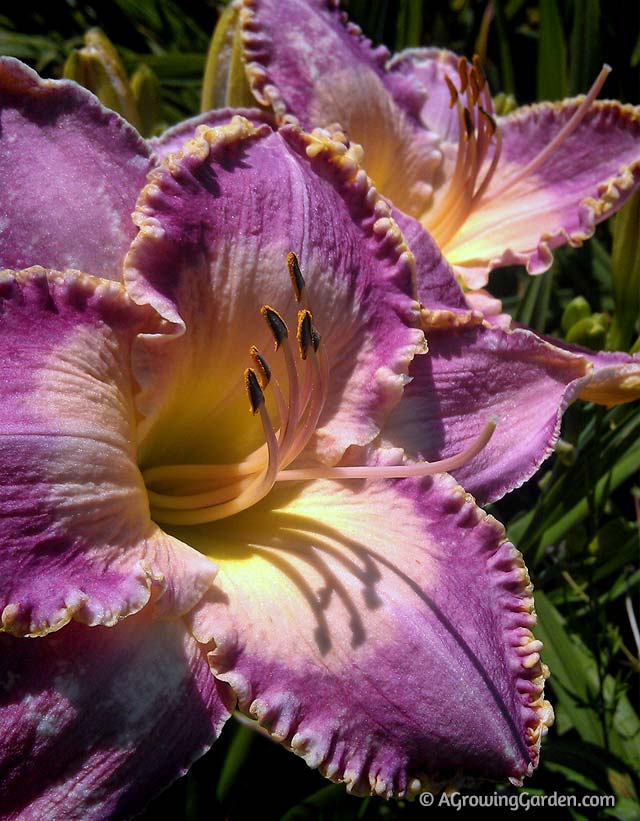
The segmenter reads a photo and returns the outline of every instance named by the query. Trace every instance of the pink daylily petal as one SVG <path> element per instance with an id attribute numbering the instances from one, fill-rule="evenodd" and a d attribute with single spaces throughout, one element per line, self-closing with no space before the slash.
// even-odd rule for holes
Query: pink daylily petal
<path id="1" fill-rule="evenodd" d="M 86 623 L 111 625 L 144 607 L 155 589 L 159 609 L 172 614 L 187 612 L 211 584 L 217 569 L 206 559 L 161 531 L 150 519 L 148 499 L 136 461 L 133 385 L 130 368 L 131 347 L 138 332 L 162 333 L 163 323 L 151 309 L 138 307 L 127 298 L 121 285 L 71 272 L 64 275 L 33 268 L 25 272 L 0 274 L 0 335 L 3 350 L 12 352 L 0 360 L 2 430 L 0 434 L 0 515 L 2 519 L 2 548 L 0 552 L 0 613 L 3 630 L 18 635 L 42 635 L 60 628 L 72 618 Z"/>
<path id="2" fill-rule="evenodd" d="M 291 0 L 252 0 L 244 3 L 240 22 L 244 30 L 243 45 L 250 85 L 260 103 L 271 106 L 280 119 L 291 113 L 307 130 L 338 122 L 353 141 L 364 146 L 365 168 L 377 187 L 401 209 L 415 215 L 420 214 L 430 201 L 433 180 L 441 161 L 437 137 L 422 127 L 419 120 L 419 111 L 425 96 L 425 89 L 411 78 L 384 71 L 388 53 L 384 47 L 374 48 L 355 25 L 348 23 L 333 0 L 312 0 L 302 3 Z"/>
<path id="3" fill-rule="evenodd" d="M 423 480 L 342 483 L 321 481 L 275 491 L 268 501 L 228 521 L 224 531 L 207 527 L 191 534 L 195 544 L 219 563 L 218 592 L 200 603 L 193 616 L 194 633 L 214 634 L 216 645 L 209 658 L 217 678 L 230 684 L 242 710 L 329 778 L 345 782 L 351 792 L 401 796 L 456 781 L 458 775 L 520 781 L 536 764 L 540 737 L 549 721 L 550 709 L 542 699 L 543 672 L 531 630 L 535 623 L 530 585 L 520 554 L 506 541 L 502 528 L 475 505 L 448 475 Z"/>
<path id="4" fill-rule="evenodd" d="M 205 650 L 188 633 L 183 622 L 151 622 L 147 610 L 112 628 L 72 624 L 46 638 L 22 639 L 0 634 L 1 673 L 0 678 L 0 816 L 8 821 L 66 818 L 100 821 L 106 818 L 124 818 L 142 810 L 151 798 L 180 775 L 213 744 L 229 714 L 230 700 L 226 685 L 215 681 L 206 663 Z"/>
<path id="5" fill-rule="evenodd" d="M 77 84 L 67 81 L 43 80 L 32 70 L 14 58 L 2 57 L 0 61 L 0 182 L 3 194 L 0 209 L 0 267 L 19 269 L 37 264 L 56 269 L 79 268 L 91 274 L 115 280 L 121 279 L 123 258 L 136 231 L 130 216 L 148 172 L 153 166 L 150 150 L 134 129 L 116 114 L 104 108 L 95 97 Z"/>
<path id="6" fill-rule="evenodd" d="M 418 328 L 418 306 L 413 297 L 413 261 L 385 203 L 378 198 L 346 147 L 323 134 L 308 136 L 290 125 L 277 133 L 238 117 L 230 125 L 198 132 L 198 136 L 157 170 L 141 195 L 135 217 L 141 230 L 128 255 L 126 279 L 129 291 L 138 302 L 150 302 L 183 333 L 168 345 L 153 339 L 138 349 L 137 379 L 145 389 L 139 401 L 144 415 L 154 417 L 145 430 L 142 452 L 145 466 L 181 462 L 236 462 L 265 440 L 259 420 L 250 421 L 242 376 L 252 344 L 257 346 L 286 386 L 281 354 L 274 353 L 273 337 L 260 314 L 261 305 L 272 305 L 289 323 L 293 345 L 297 309 L 286 263 L 288 252 L 297 252 L 306 281 L 311 310 L 330 364 L 330 388 L 324 412 L 309 450 L 324 462 L 336 461 L 350 444 L 364 444 L 376 436 L 390 408 L 400 399 L 410 360 L 424 348 L 424 336 Z"/>
<path id="7" fill-rule="evenodd" d="M 566 123 L 579 106 L 580 98 L 559 103 L 543 103 L 519 110 L 499 121 L 503 141 L 502 154 L 493 178 L 482 200 L 442 251 L 471 288 L 485 285 L 489 269 L 508 264 L 525 264 L 529 273 L 538 274 L 548 269 L 552 261 L 552 249 L 564 244 L 579 245 L 593 234 L 596 225 L 619 209 L 640 183 L 640 108 L 609 101 L 595 101 L 574 132 L 537 168 L 520 179 L 520 171 L 543 150 Z"/>
<path id="8" fill-rule="evenodd" d="M 551 453 L 560 433 L 560 423 L 565 409 L 579 394 L 591 369 L 585 358 L 561 350 L 526 330 L 508 331 L 482 323 L 482 316 L 441 311 L 425 312 L 425 329 L 429 346 L 429 355 L 414 360 L 410 369 L 413 379 L 384 429 L 383 438 L 386 446 L 403 448 L 411 460 L 434 461 L 454 455 L 469 446 L 492 416 L 497 416 L 497 427 L 487 446 L 466 465 L 454 472 L 456 479 L 482 502 L 496 500 L 531 477 Z"/>
<path id="9" fill-rule="evenodd" d="M 222 108 L 206 112 L 178 123 L 165 131 L 160 136 L 151 138 L 147 141 L 156 156 L 163 159 L 171 153 L 179 151 L 187 142 L 195 137 L 197 128 L 201 126 L 213 127 L 228 124 L 234 116 L 239 115 L 244 117 L 257 126 L 262 123 L 275 125 L 273 115 L 266 111 L 256 108 L 247 109 L 239 108 Z"/>

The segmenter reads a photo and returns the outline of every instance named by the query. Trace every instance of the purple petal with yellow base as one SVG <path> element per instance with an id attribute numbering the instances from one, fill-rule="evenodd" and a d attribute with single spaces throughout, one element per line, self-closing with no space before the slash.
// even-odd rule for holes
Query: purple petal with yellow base
<path id="1" fill-rule="evenodd" d="M 330 368 L 325 408 L 307 453 L 326 463 L 336 462 L 350 444 L 365 444 L 374 439 L 392 406 L 400 400 L 410 360 L 425 347 L 414 296 L 414 261 L 389 211 L 345 146 L 322 133 L 306 135 L 291 125 L 278 132 L 237 117 L 227 126 L 199 129 L 197 137 L 155 171 L 142 194 L 134 218 L 141 229 L 126 260 L 126 287 L 136 301 L 153 305 L 182 335 L 167 344 L 164 338 L 136 348 L 137 366 L 147 371 L 137 378 L 143 389 L 138 404 L 146 420 L 141 451 L 145 467 L 182 462 L 236 462 L 265 440 L 259 422 L 251 424 L 242 376 L 253 344 L 266 356 L 281 385 L 290 382 L 281 351 L 273 351 L 273 334 L 261 315 L 261 306 L 272 306 L 288 324 L 293 338 L 298 308 L 287 268 L 287 253 L 296 252 L 306 281 L 305 292 Z"/>
<path id="2" fill-rule="evenodd" d="M 2 430 L 0 434 L 0 507 L 3 525 L 0 555 L 0 612 L 3 630 L 18 635 L 42 635 L 58 629 L 73 618 L 91 625 L 111 625 L 142 608 L 153 595 L 161 612 L 174 615 L 188 611 L 211 584 L 217 570 L 207 559 L 163 533 L 150 519 L 146 491 L 136 463 L 134 397 L 130 366 L 131 348 L 138 333 L 162 333 L 166 324 L 149 308 L 132 304 L 121 285 L 73 272 L 62 274 L 33 268 L 24 272 L 0 274 L 0 334 L 3 349 L 12 352 L 0 360 Z"/>
<path id="3" fill-rule="evenodd" d="M 443 246 L 443 252 L 470 287 L 483 287 L 489 270 L 505 264 L 524 264 L 530 274 L 540 274 L 551 266 L 553 249 L 567 243 L 577 246 L 592 236 L 596 225 L 617 211 L 640 183 L 640 108 L 611 101 L 595 101 L 569 135 L 546 157 L 548 146 L 577 112 L 582 98 L 557 103 L 544 103 L 521 109 L 497 121 L 502 134 L 502 151 L 498 165 L 485 194 L 453 238 Z"/>
<path id="4" fill-rule="evenodd" d="M 226 685 L 214 681 L 206 661 L 206 647 L 199 646 L 188 633 L 183 622 L 151 622 L 147 610 L 112 628 L 70 624 L 60 632 L 39 639 L 22 639 L 0 634 L 0 815 L 8 821 L 63 818 L 95 820 L 129 817 L 141 810 L 155 794 L 179 776 L 212 745 L 229 714 L 230 700 Z"/>
<path id="5" fill-rule="evenodd" d="M 73 82 L 40 79 L 34 71 L 13 58 L 1 57 L 0 63 L 0 183 L 3 191 L 0 224 L 0 267 L 19 269 L 37 264 L 56 269 L 77 268 L 91 274 L 115 280 L 121 279 L 123 258 L 136 231 L 130 217 L 139 193 L 153 164 L 150 149 L 133 128 L 115 113 L 104 108 L 92 94 Z"/>
<path id="6" fill-rule="evenodd" d="M 418 117 L 425 95 L 423 85 L 384 69 L 389 55 L 384 47 L 374 48 L 354 24 L 348 22 L 333 0 L 312 0 L 302 3 L 291 0 L 244 0 L 240 17 L 243 30 L 243 46 L 249 80 L 253 93 L 261 104 L 271 106 L 280 119 L 292 114 L 307 130 L 339 123 L 353 141 L 365 148 L 365 168 L 377 187 L 399 208 L 410 213 L 420 213 L 430 201 L 433 178 L 441 163 L 437 137 L 423 128 Z"/>
<path id="7" fill-rule="evenodd" d="M 321 481 L 275 490 L 267 501 L 218 526 L 177 530 L 221 567 L 215 590 L 192 612 L 193 633 L 214 636 L 215 648 L 208 657 L 216 677 L 230 685 L 243 712 L 259 721 L 271 734 L 332 780 L 343 781 L 354 793 L 402 796 L 459 782 L 460 777 L 520 781 L 537 763 L 539 742 L 553 713 L 542 697 L 544 673 L 531 631 L 535 623 L 529 580 L 520 555 L 507 541 L 500 525 L 481 511 L 450 476 L 440 475 L 420 480 L 344 483 Z"/>

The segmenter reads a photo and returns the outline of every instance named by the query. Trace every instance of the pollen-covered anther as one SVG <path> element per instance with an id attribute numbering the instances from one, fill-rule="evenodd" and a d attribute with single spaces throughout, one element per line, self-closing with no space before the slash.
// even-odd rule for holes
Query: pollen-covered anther
<path id="1" fill-rule="evenodd" d="M 250 348 L 250 356 L 252 360 L 253 366 L 258 378 L 261 389 L 264 391 L 270 382 L 271 376 L 271 369 L 263 356 L 262 356 L 255 345 Z"/>
<path id="2" fill-rule="evenodd" d="M 301 359 L 306 361 L 309 350 L 312 346 L 316 351 L 317 349 L 314 343 L 313 334 L 312 316 L 310 310 L 302 310 L 298 312 L 297 337 Z"/>
<path id="3" fill-rule="evenodd" d="M 244 373 L 245 386 L 249 399 L 251 411 L 253 415 L 257 414 L 261 406 L 264 405 L 265 400 L 263 391 L 260 385 L 258 377 L 255 371 L 251 368 L 247 368 Z"/>
<path id="4" fill-rule="evenodd" d="M 305 281 L 301 271 L 298 259 L 294 252 L 289 252 L 287 256 L 287 264 L 290 277 L 296 300 L 299 304 L 301 302 L 305 289 Z"/>
<path id="5" fill-rule="evenodd" d="M 262 315 L 267 323 L 274 337 L 275 343 L 275 349 L 278 350 L 283 341 L 288 337 L 288 328 L 282 316 L 274 309 L 268 305 L 264 305 L 261 309 Z"/>

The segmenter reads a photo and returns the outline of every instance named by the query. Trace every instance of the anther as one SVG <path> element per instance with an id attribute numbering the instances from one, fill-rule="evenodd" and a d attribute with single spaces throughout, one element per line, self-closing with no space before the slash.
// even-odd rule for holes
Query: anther
<path id="1" fill-rule="evenodd" d="M 466 132 L 467 138 L 470 139 L 474 132 L 473 122 L 470 111 L 466 108 L 464 108 L 463 113 Z"/>
<path id="2" fill-rule="evenodd" d="M 245 386 L 246 388 L 250 403 L 250 408 L 253 415 L 256 415 L 260 408 L 260 406 L 264 404 L 264 395 L 259 383 L 258 377 L 253 369 L 247 368 L 244 373 Z"/>
<path id="3" fill-rule="evenodd" d="M 289 252 L 287 256 L 287 264 L 291 281 L 297 303 L 300 303 L 305 287 L 305 281 L 300 268 L 298 258 L 294 252 Z"/>
<path id="4" fill-rule="evenodd" d="M 315 352 L 317 352 L 320 346 L 321 340 L 321 336 L 317 328 L 312 325 L 311 332 L 312 342 Z"/>
<path id="5" fill-rule="evenodd" d="M 477 73 L 473 67 L 469 73 L 469 80 L 472 91 L 472 97 L 474 105 L 475 105 L 480 97 L 481 89 L 479 82 Z"/>
<path id="6" fill-rule="evenodd" d="M 264 358 L 259 352 L 256 346 L 252 346 L 250 350 L 250 354 L 259 382 L 261 389 L 264 390 L 268 385 L 271 378 L 271 370 L 268 364 Z"/>
<path id="7" fill-rule="evenodd" d="M 298 312 L 297 336 L 301 358 L 306 360 L 309 349 L 312 345 L 317 351 L 313 338 L 312 316 L 309 310 L 302 310 Z"/>
<path id="8" fill-rule="evenodd" d="M 460 78 L 461 82 L 460 93 L 464 94 L 466 91 L 468 83 L 468 65 L 467 61 L 465 57 L 460 57 L 458 61 L 458 71 Z"/>
<path id="9" fill-rule="evenodd" d="M 455 86 L 449 77 L 446 74 L 444 78 L 450 93 L 449 109 L 453 108 L 458 99 L 458 92 Z"/>
<path id="10" fill-rule="evenodd" d="M 490 136 L 493 136 L 496 132 L 497 128 L 497 124 L 494 118 L 483 108 L 479 106 L 480 113 L 484 116 L 487 121 L 489 125 L 490 131 Z"/>
<path id="11" fill-rule="evenodd" d="M 261 313 L 268 325 L 274 337 L 275 343 L 275 349 L 278 350 L 281 344 L 288 336 L 288 329 L 286 323 L 277 311 L 268 305 L 264 305 L 261 309 Z"/>
<path id="12" fill-rule="evenodd" d="M 480 90 L 481 92 L 486 84 L 486 75 L 482 63 L 478 54 L 474 54 L 472 59 L 473 65 L 476 71 Z"/>

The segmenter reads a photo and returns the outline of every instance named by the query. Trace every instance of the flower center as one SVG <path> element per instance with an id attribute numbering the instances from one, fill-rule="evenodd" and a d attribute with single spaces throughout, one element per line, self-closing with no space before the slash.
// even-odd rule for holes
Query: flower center
<path id="1" fill-rule="evenodd" d="M 287 384 L 283 391 L 266 358 L 254 345 L 249 350 L 251 365 L 244 371 L 244 382 L 251 414 L 260 416 L 265 442 L 241 461 L 231 464 L 180 464 L 153 466 L 143 471 L 152 520 L 167 525 L 200 525 L 231 516 L 257 503 L 270 491 L 276 482 L 323 479 L 380 479 L 413 477 L 453 470 L 465 464 L 484 448 L 495 428 L 496 420 L 492 418 L 471 446 L 455 456 L 437 462 L 390 466 L 314 467 L 291 469 L 287 468 L 301 453 L 315 432 L 328 395 L 329 383 L 329 365 L 325 348 L 314 324 L 304 280 L 296 255 L 290 252 L 287 261 L 295 298 L 300 307 L 297 316 L 297 358 L 289 341 L 289 329 L 280 312 L 265 304 L 260 311 L 274 338 L 276 354 L 283 357 Z M 272 394 L 278 418 L 277 429 L 269 415 L 265 395 L 269 390 Z"/>
<path id="2" fill-rule="evenodd" d="M 475 55 L 471 64 L 463 56 L 458 60 L 459 92 L 450 77 L 444 76 L 450 95 L 450 108 L 456 107 L 458 119 L 458 140 L 455 165 L 446 190 L 433 210 L 429 211 L 423 219 L 423 224 L 432 235 L 443 252 L 463 224 L 484 199 L 499 162 L 502 148 L 502 135 L 495 119 L 495 112 L 488 84 L 478 56 Z M 490 192 L 491 199 L 503 196 L 505 192 L 536 171 L 579 125 L 599 93 L 612 68 L 605 64 L 588 93 L 570 118 L 549 143 L 543 148 L 524 166 L 502 179 L 500 185 Z M 493 144 L 493 150 L 489 158 L 489 149 Z"/>

